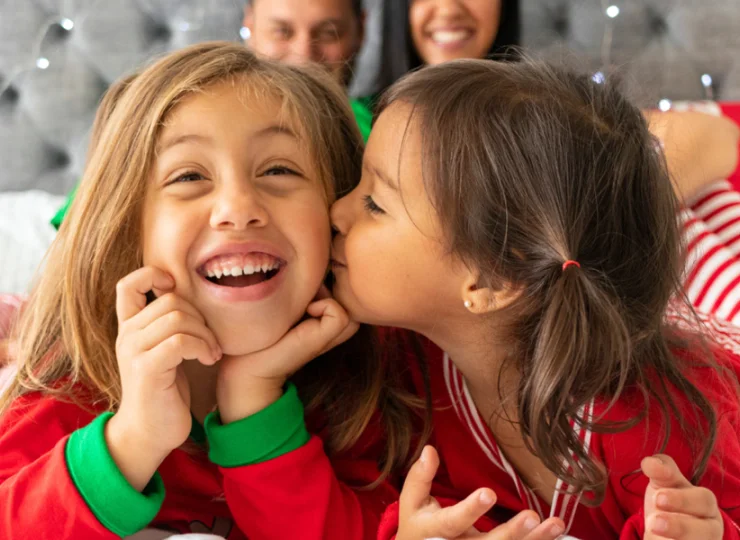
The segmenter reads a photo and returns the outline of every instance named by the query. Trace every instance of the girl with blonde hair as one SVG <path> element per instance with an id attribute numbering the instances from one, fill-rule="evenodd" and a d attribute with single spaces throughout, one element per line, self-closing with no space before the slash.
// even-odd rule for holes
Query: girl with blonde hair
<path id="1" fill-rule="evenodd" d="M 241 45 L 210 42 L 174 52 L 117 87 L 100 120 L 79 193 L 51 249 L 17 327 L 18 374 L 0 400 L 0 533 L 3 538 L 111 538 L 130 535 L 149 526 L 180 532 L 211 532 L 231 539 L 298 536 L 310 539 L 342 534 L 351 522 L 376 530 L 379 511 L 387 501 L 380 489 L 357 496 L 382 498 L 347 512 L 342 495 L 347 488 L 331 473 L 300 485 L 279 486 L 261 507 L 250 498 L 256 484 L 284 481 L 275 470 L 330 471 L 324 445 L 347 481 L 363 487 L 379 479 L 376 462 L 364 460 L 360 436 L 368 427 L 388 434 L 385 450 L 371 449 L 383 461 L 385 475 L 400 463 L 410 445 L 407 432 L 394 429 L 409 422 L 405 396 L 384 385 L 384 373 L 371 354 L 361 357 L 351 351 L 372 351 L 366 330 L 302 370 L 304 363 L 350 338 L 358 329 L 322 286 L 327 271 L 330 245 L 329 205 L 359 180 L 362 142 L 341 89 L 327 75 L 260 60 Z M 292 374 L 302 398 L 322 439 L 309 435 Z M 297 510 L 286 516 L 278 497 L 293 489 Z M 379 404 L 388 413 L 381 422 L 374 414 Z"/>

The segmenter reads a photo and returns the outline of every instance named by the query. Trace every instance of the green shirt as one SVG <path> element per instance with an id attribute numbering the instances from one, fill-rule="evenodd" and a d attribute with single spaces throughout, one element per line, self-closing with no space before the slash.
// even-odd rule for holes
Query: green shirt
<path id="1" fill-rule="evenodd" d="M 376 97 L 374 96 L 367 96 L 369 97 L 353 98 L 350 99 L 350 104 L 352 109 L 358 126 L 362 135 L 364 142 L 367 143 L 371 129 L 373 117 L 373 110 Z"/>

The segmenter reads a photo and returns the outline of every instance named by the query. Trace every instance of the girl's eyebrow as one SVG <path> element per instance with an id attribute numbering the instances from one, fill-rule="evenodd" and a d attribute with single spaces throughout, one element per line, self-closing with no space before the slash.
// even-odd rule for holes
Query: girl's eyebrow
<path id="1" fill-rule="evenodd" d="M 157 153 L 160 153 L 177 145 L 192 142 L 203 144 L 212 144 L 214 140 L 209 137 L 198 134 L 184 134 L 173 137 L 164 139 L 157 147 Z"/>
<path id="2" fill-rule="evenodd" d="M 383 171 L 369 163 L 365 162 L 363 165 L 363 169 L 370 174 L 374 175 L 376 177 L 389 187 L 392 190 L 397 192 L 398 188 L 394 181 L 387 175 Z"/>
<path id="3" fill-rule="evenodd" d="M 157 154 L 178 145 L 191 142 L 200 144 L 213 145 L 214 141 L 211 137 L 195 133 L 178 135 L 163 139 L 157 147 Z M 258 138 L 275 135 L 286 135 L 297 140 L 298 138 L 294 131 L 284 125 L 274 124 L 266 127 L 256 132 L 252 137 Z"/>
<path id="4" fill-rule="evenodd" d="M 295 132 L 288 127 L 284 125 L 280 124 L 273 124 L 262 129 L 257 132 L 253 137 L 262 137 L 268 135 L 287 135 L 295 139 L 299 139 Z"/>

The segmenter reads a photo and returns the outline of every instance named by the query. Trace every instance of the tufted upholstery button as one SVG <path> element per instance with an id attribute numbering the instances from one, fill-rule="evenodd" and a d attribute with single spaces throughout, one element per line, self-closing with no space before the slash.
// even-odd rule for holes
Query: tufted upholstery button
<path id="1" fill-rule="evenodd" d="M 17 89 L 13 85 L 9 85 L 5 90 L 0 96 L 0 106 L 2 106 L 1 104 L 11 105 L 16 103 L 19 99 L 19 93 Z M 0 80 L 0 87 L 2 87 L 3 83 L 2 77 Z"/>
<path id="2" fill-rule="evenodd" d="M 65 168 L 69 166 L 71 162 L 70 156 L 63 150 L 58 149 L 50 150 L 49 162 L 52 168 Z"/>
<path id="3" fill-rule="evenodd" d="M 569 29 L 569 21 L 565 15 L 560 15 L 553 18 L 553 27 L 556 32 L 563 38 L 567 36 Z"/>
<path id="4" fill-rule="evenodd" d="M 158 24 L 154 23 L 147 29 L 148 37 L 153 41 L 159 41 L 166 42 L 170 40 L 172 35 L 170 28 L 163 24 Z"/>
<path id="5" fill-rule="evenodd" d="M 648 26 L 653 36 L 656 37 L 664 35 L 668 30 L 668 24 L 666 20 L 663 15 L 659 13 L 653 8 L 648 8 L 647 13 Z"/>

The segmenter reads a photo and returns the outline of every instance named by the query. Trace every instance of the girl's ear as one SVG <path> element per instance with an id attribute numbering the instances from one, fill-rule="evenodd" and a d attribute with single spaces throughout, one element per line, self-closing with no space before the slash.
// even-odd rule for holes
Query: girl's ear
<path id="1" fill-rule="evenodd" d="M 504 286 L 498 289 L 480 286 L 481 280 L 478 271 L 470 273 L 464 281 L 461 293 L 463 306 L 472 313 L 481 315 L 494 312 L 509 306 L 520 297 L 522 291 L 521 289 L 508 286 Z"/>

